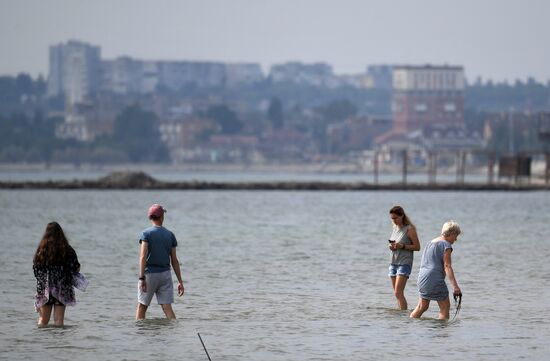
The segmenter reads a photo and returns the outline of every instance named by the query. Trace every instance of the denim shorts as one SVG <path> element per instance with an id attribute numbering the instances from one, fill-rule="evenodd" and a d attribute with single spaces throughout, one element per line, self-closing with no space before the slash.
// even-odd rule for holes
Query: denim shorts
<path id="1" fill-rule="evenodd" d="M 394 277 L 398 275 L 400 276 L 409 277 L 409 276 L 411 272 L 411 266 L 407 265 L 400 265 L 390 264 L 389 269 L 389 275 L 390 277 Z"/>

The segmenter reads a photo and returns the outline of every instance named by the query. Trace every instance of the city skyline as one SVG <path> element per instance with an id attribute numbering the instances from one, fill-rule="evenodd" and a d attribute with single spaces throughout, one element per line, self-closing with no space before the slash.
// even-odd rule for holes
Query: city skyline
<path id="1" fill-rule="evenodd" d="M 518 1 L 484 1 L 481 5 L 469 0 L 457 3 L 428 0 L 417 2 L 398 1 L 387 4 L 377 1 L 314 2 L 307 0 L 296 2 L 259 3 L 248 0 L 239 0 L 229 3 L 218 1 L 164 1 L 159 4 L 145 3 L 136 8 L 135 3 L 124 0 L 113 4 L 72 1 L 41 2 L 32 0 L 14 1 L 9 0 L 1 2 L 0 23 L 0 43 L 4 52 L 0 62 L 0 75 L 13 75 L 23 72 L 33 75 L 48 75 L 48 46 L 74 39 L 100 46 L 103 58 L 126 56 L 148 60 L 170 60 L 215 61 L 231 63 L 260 63 L 265 74 L 272 65 L 294 61 L 308 63 L 323 62 L 331 65 L 337 74 L 364 73 L 369 64 L 447 64 L 464 66 L 468 81 L 473 82 L 478 76 L 495 81 L 526 80 L 529 76 L 545 83 L 550 80 L 550 49 L 544 46 L 542 34 L 550 34 L 550 25 L 544 18 L 550 11 L 550 3 L 533 0 L 526 5 Z"/>

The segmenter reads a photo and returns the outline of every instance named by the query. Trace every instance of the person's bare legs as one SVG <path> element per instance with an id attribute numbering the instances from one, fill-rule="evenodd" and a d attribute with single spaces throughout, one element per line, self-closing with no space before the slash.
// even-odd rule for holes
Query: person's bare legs
<path id="1" fill-rule="evenodd" d="M 419 298 L 419 299 L 418 303 L 416 307 L 410 315 L 411 318 L 420 318 L 425 311 L 429 308 L 430 300 Z"/>
<path id="2" fill-rule="evenodd" d="M 142 304 L 138 302 L 138 305 L 136 311 L 136 320 L 141 320 L 145 319 L 145 317 L 148 306 Z"/>
<path id="3" fill-rule="evenodd" d="M 66 306 L 64 305 L 54 305 L 54 326 L 58 327 L 62 327 L 64 324 L 64 317 Z"/>
<path id="4" fill-rule="evenodd" d="M 450 300 L 447 298 L 446 300 L 438 301 L 438 303 L 440 310 L 439 315 L 439 319 L 444 320 L 449 319 L 450 305 Z"/>
<path id="5" fill-rule="evenodd" d="M 390 276 L 391 281 L 392 285 L 392 289 L 395 291 L 396 276 Z"/>
<path id="6" fill-rule="evenodd" d="M 53 305 L 45 305 L 39 308 L 39 313 L 38 326 L 40 327 L 44 327 L 48 325 L 51 315 Z"/>
<path id="7" fill-rule="evenodd" d="M 162 309 L 168 319 L 176 319 L 176 317 L 171 304 L 161 304 Z"/>
<path id="8" fill-rule="evenodd" d="M 392 283 L 394 287 L 394 294 L 397 300 L 399 309 L 402 310 L 407 310 L 407 301 L 404 295 L 404 291 L 408 278 L 404 276 L 398 275 L 397 277 L 392 277 Z M 395 282 L 393 279 L 395 278 Z"/>

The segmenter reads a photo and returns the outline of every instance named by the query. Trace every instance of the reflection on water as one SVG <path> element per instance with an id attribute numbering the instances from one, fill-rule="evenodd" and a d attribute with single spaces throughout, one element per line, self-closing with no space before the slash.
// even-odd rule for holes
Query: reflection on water
<path id="1" fill-rule="evenodd" d="M 548 288 L 539 286 L 541 279 L 549 279 L 547 235 L 541 216 L 550 212 L 550 195 L 544 192 L 520 193 L 492 192 L 249 192 L 91 191 L 0 191 L 0 227 L 3 231 L 0 256 L 0 324 L 0 358 L 10 360 L 206 360 L 197 332 L 202 336 L 213 360 L 424 360 L 428 358 L 498 360 L 543 359 L 550 350 L 550 309 Z M 452 253 L 456 275 L 465 297 L 458 318 L 452 322 L 437 321 L 438 307 L 434 302 L 421 320 L 410 319 L 407 312 L 397 310 L 387 274 L 389 222 L 387 212 L 395 203 L 403 205 L 417 227 L 422 245 L 438 234 L 442 223 L 450 218 L 458 220 L 464 232 Z M 90 284 L 86 292 L 77 292 L 77 305 L 66 309 L 66 328 L 37 328 L 33 306 L 34 282 L 31 260 L 47 221 L 59 220 L 76 250 Z M 162 203 L 169 211 L 165 225 L 176 233 L 186 292 L 184 298 L 177 298 L 173 308 L 179 320 L 166 320 L 160 307 L 153 302 L 147 313 L 148 319 L 135 322 L 138 251 L 137 234 L 148 224 L 143 212 L 154 202 Z M 420 258 L 418 254 L 405 293 L 411 309 L 417 304 L 416 280 Z"/>

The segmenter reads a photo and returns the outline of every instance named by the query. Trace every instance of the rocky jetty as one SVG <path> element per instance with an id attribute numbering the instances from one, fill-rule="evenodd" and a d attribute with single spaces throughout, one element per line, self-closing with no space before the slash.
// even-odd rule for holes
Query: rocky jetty
<path id="1" fill-rule="evenodd" d="M 159 186 L 159 182 L 155 179 L 149 175 L 141 171 L 137 172 L 127 172 L 121 171 L 119 172 L 114 172 L 98 180 L 99 185 L 103 188 L 134 189 L 141 189 L 154 188 Z"/>
<path id="2" fill-rule="evenodd" d="M 377 184 L 365 182 L 339 182 L 297 181 L 249 182 L 222 182 L 188 181 L 174 182 L 160 181 L 141 171 L 139 172 L 115 172 L 96 180 L 50 181 L 39 182 L 29 181 L 8 181 L 0 182 L 0 189 L 113 189 L 130 190 L 134 189 L 197 190 L 271 190 L 294 191 L 355 191 L 378 190 L 403 190 L 426 191 L 525 191 L 550 190 L 550 186 L 543 184 L 529 184 L 495 183 L 491 184 L 477 183 L 438 183 L 434 184 L 418 183 L 381 183 Z"/>

